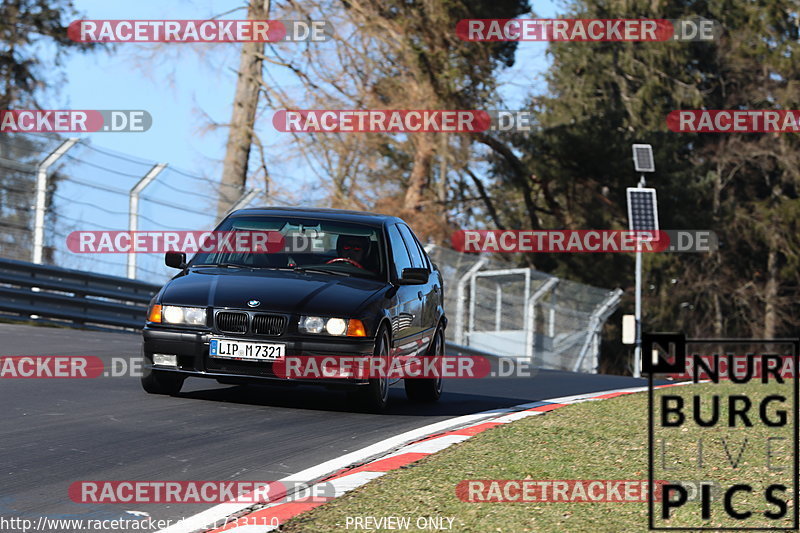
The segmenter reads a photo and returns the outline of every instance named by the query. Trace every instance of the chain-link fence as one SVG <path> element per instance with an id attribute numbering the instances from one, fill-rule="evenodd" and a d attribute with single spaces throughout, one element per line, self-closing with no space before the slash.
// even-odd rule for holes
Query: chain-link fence
<path id="1" fill-rule="evenodd" d="M 194 175 L 176 168 L 98 147 L 85 140 L 79 140 L 64 150 L 48 169 L 43 164 L 68 140 L 55 136 L 36 134 L 4 134 L 0 141 L 0 257 L 35 262 L 162 283 L 175 273 L 163 264 L 163 256 L 158 254 L 75 254 L 67 249 L 67 236 L 73 231 L 109 230 L 114 231 L 133 229 L 131 223 L 138 231 L 189 230 L 211 230 L 217 223 L 217 199 L 220 193 L 220 181 L 207 177 Z M 264 195 L 254 190 L 249 195 L 237 189 L 227 196 L 246 200 L 242 207 L 252 203 L 264 203 Z M 37 245 L 37 213 L 42 207 L 45 215 L 41 227 L 41 243 Z M 131 211 L 132 191 L 140 183 L 138 203 Z M 37 196 L 44 181 L 45 191 L 41 198 Z M 148 174 L 153 178 L 141 182 Z M 39 247 L 40 261 L 35 255 Z"/>
<path id="2" fill-rule="evenodd" d="M 220 181 L 186 172 L 162 163 L 140 159 L 92 145 L 86 140 L 69 141 L 52 135 L 11 134 L 0 137 L 0 257 L 53 265 L 85 271 L 133 278 L 153 283 L 162 283 L 176 273 L 163 264 L 163 254 L 75 254 L 67 249 L 67 237 L 72 231 L 136 229 L 140 231 L 205 230 L 216 226 Z M 449 342 L 492 353 L 531 360 L 536 367 L 596 373 L 599 349 L 599 336 L 602 325 L 618 304 L 620 291 L 609 291 L 550 276 L 533 269 L 515 268 L 494 256 L 461 253 L 431 245 L 428 252 L 445 277 L 446 310 L 451 322 L 447 333 Z M 227 196 L 241 199 L 237 208 L 254 203 L 283 203 L 258 191 L 229 191 Z"/>
<path id="3" fill-rule="evenodd" d="M 528 268 L 515 268 L 493 256 L 461 253 L 429 244 L 427 248 L 432 260 L 439 266 L 446 280 L 445 305 L 450 321 L 446 337 L 452 343 L 492 353 L 531 361 L 535 367 L 595 373 L 598 367 L 600 334 L 604 322 L 617 307 L 621 294 L 620 290 L 610 291 L 559 278 Z"/>

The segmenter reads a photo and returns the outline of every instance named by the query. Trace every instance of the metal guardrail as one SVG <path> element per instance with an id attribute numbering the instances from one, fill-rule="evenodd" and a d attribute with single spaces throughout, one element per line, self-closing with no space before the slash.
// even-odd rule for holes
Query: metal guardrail
<path id="1" fill-rule="evenodd" d="M 130 279 L 7 259 L 0 259 L 0 311 L 11 314 L 5 316 L 22 320 L 43 319 L 66 321 L 79 326 L 109 326 L 139 329 L 144 325 L 147 305 L 160 286 Z"/>

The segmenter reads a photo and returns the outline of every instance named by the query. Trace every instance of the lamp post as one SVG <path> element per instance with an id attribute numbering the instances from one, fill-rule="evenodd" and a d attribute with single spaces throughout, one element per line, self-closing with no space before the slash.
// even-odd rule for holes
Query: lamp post
<path id="1" fill-rule="evenodd" d="M 637 187 L 626 188 L 629 225 L 630 231 L 659 231 L 658 220 L 656 194 L 655 188 L 646 188 L 644 173 L 649 172 L 655 172 L 654 162 L 651 144 L 634 144 L 632 147 L 635 170 L 640 173 L 640 180 Z M 641 338 L 642 276 L 642 256 L 641 246 L 637 246 L 635 269 L 635 343 L 633 377 L 641 377 Z"/>

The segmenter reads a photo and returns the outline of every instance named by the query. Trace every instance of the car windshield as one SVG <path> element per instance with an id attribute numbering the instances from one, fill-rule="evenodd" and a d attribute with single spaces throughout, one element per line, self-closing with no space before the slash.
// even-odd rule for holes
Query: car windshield
<path id="1" fill-rule="evenodd" d="M 228 218 L 218 227 L 216 231 L 261 231 L 278 232 L 283 238 L 283 249 L 266 253 L 243 251 L 220 251 L 196 254 L 189 264 L 193 267 L 217 266 L 295 270 L 301 272 L 321 272 L 333 275 L 385 278 L 386 266 L 383 240 L 380 228 L 338 221 L 253 215 Z"/>

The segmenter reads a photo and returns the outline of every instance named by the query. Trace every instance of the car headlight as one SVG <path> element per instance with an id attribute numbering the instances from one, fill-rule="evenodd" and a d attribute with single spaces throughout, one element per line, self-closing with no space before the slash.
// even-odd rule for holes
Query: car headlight
<path id="1" fill-rule="evenodd" d="M 162 322 L 167 324 L 188 325 L 205 326 L 207 322 L 206 318 L 207 314 L 205 308 L 174 306 L 162 306 L 161 313 Z"/>
<path id="2" fill-rule="evenodd" d="M 366 336 L 365 328 L 361 320 L 341 318 L 336 317 L 332 318 L 326 318 L 315 316 L 302 316 L 299 321 L 298 328 L 301 333 L 322 334 L 326 334 L 336 336 L 349 336 L 362 337 Z"/>

